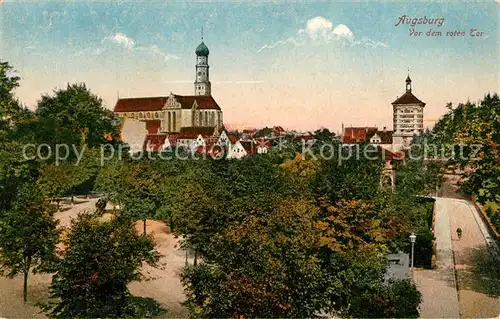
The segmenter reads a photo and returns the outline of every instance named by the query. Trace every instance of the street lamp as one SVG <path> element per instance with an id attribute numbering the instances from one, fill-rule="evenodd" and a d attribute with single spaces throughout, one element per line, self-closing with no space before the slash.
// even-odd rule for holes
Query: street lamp
<path id="1" fill-rule="evenodd" d="M 414 245 L 416 241 L 416 237 L 417 237 L 413 231 L 409 237 L 412 245 L 411 256 L 411 267 L 412 277 L 413 277 L 414 259 Z"/>

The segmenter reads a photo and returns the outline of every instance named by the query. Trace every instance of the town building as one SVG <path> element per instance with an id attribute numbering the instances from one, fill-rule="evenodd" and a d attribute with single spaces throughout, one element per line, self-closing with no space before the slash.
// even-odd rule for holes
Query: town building
<path id="1" fill-rule="evenodd" d="M 412 92 L 412 81 L 409 74 L 406 79 L 406 92 L 400 97 L 399 97 L 392 103 L 393 107 L 393 144 L 396 150 L 407 147 L 411 144 L 414 135 L 419 134 L 423 132 L 423 112 L 426 104 L 417 98 Z"/>
<path id="2" fill-rule="evenodd" d="M 124 121 L 124 126 L 128 125 L 127 122 L 135 122 L 139 121 L 143 123 L 147 134 L 143 139 L 143 148 L 153 150 L 159 150 L 167 146 L 177 145 L 182 146 L 195 147 L 208 142 L 207 139 L 217 141 L 223 126 L 223 113 L 219 105 L 212 96 L 208 62 L 209 50 L 202 40 L 195 51 L 196 59 L 194 89 L 194 95 L 180 95 L 171 93 L 167 96 L 124 98 L 119 98 L 114 108 L 114 112 Z M 201 136 L 204 142 L 199 141 Z"/>

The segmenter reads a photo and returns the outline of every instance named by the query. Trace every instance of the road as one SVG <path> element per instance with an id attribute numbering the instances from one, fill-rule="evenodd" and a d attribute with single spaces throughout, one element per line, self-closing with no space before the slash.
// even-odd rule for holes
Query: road
<path id="1" fill-rule="evenodd" d="M 436 198 L 436 217 L 435 232 L 437 247 L 437 266 L 435 270 L 420 270 L 415 272 L 415 280 L 423 296 L 421 307 L 421 318 L 455 318 L 459 316 L 463 318 L 488 318 L 500 316 L 500 273 L 499 268 L 488 248 L 486 239 L 487 235 L 485 226 L 478 214 L 473 203 L 462 199 L 452 198 Z M 460 227 L 463 231 L 462 239 L 458 239 L 455 230 Z"/>

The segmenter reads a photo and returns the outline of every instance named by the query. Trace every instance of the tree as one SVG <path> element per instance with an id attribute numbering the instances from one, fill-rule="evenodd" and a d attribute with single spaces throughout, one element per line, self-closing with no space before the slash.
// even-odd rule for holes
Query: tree
<path id="1" fill-rule="evenodd" d="M 11 73 L 13 73 L 13 67 L 9 63 L 4 61 L 0 61 L 0 122 L 2 130 L 8 128 L 4 125 L 10 120 L 11 120 L 13 116 L 15 117 L 19 110 L 19 105 L 14 95 L 14 90 L 19 86 L 20 76 L 11 76 Z"/>
<path id="2" fill-rule="evenodd" d="M 217 215 L 215 211 L 215 204 L 212 199 L 205 193 L 200 185 L 195 181 L 185 185 L 177 195 L 173 202 L 172 217 L 172 221 L 175 226 L 175 231 L 181 234 L 185 237 L 185 246 L 194 250 L 195 254 L 195 265 L 197 262 L 197 252 L 204 252 L 213 235 L 217 235 L 214 232 L 218 227 Z"/>
<path id="3" fill-rule="evenodd" d="M 86 145 L 91 148 L 96 147 L 109 142 L 108 138 L 111 134 L 113 142 L 118 140 L 120 122 L 116 116 L 110 111 L 103 107 L 102 99 L 94 94 L 87 88 L 85 84 L 68 84 L 66 89 L 55 90 L 53 96 L 45 95 L 39 100 L 36 113 L 40 119 L 38 130 L 38 141 L 41 143 L 47 143 L 53 147 L 57 144 L 65 144 L 70 146 L 70 151 L 73 144 L 77 148 L 82 145 Z M 71 152 L 71 156 L 75 156 L 74 152 Z"/>
<path id="4" fill-rule="evenodd" d="M 384 162 L 380 152 L 371 146 L 363 144 L 355 146 L 342 148 L 340 153 L 335 153 L 331 159 L 323 160 L 317 173 L 315 178 L 311 183 L 312 190 L 317 198 L 326 196 L 330 202 L 336 203 L 342 200 L 354 200 L 363 199 L 367 200 L 379 196 L 380 188 L 380 181 Z M 365 148 L 371 151 L 369 156 L 364 156 L 363 151 Z"/>
<path id="5" fill-rule="evenodd" d="M 160 186 L 162 182 L 162 175 L 154 169 L 148 161 L 142 162 L 129 162 L 124 165 L 125 170 L 122 179 L 122 192 L 119 196 L 120 209 L 123 214 L 130 218 L 137 220 L 143 220 L 144 230 L 144 235 L 146 235 L 146 219 L 154 217 L 156 212 L 161 205 L 161 190 Z"/>
<path id="6" fill-rule="evenodd" d="M 255 134 L 253 135 L 256 137 L 271 137 L 274 132 L 273 128 L 266 127 L 258 130 L 257 130 Z"/>
<path id="7" fill-rule="evenodd" d="M 72 220 L 70 233 L 64 243 L 66 248 L 61 261 L 57 264 L 51 286 L 51 295 L 53 302 L 45 309 L 50 317 L 57 318 L 77 317 L 82 318 L 93 318 L 100 317 L 113 318 L 133 316 L 137 315 L 133 306 L 127 284 L 141 279 L 140 269 L 143 262 L 155 266 L 159 256 L 154 247 L 152 240 L 148 237 L 138 235 L 132 222 L 127 219 L 115 218 L 109 221 L 101 221 L 96 214 L 80 214 L 76 219 Z"/>
<path id="8" fill-rule="evenodd" d="M 321 306 L 323 291 L 319 289 L 322 275 L 317 259 L 313 253 L 318 245 L 318 233 L 313 220 L 318 210 L 312 203 L 304 200 L 286 199 L 270 211 L 262 211 L 257 214 L 248 216 L 240 223 L 231 224 L 226 230 L 216 235 L 216 242 L 213 247 L 219 253 L 211 255 L 200 265 L 186 268 L 183 275 L 187 298 L 186 304 L 193 316 L 210 317 L 312 317 Z"/>
<path id="9" fill-rule="evenodd" d="M 326 128 L 322 128 L 315 131 L 314 130 L 313 136 L 316 141 L 320 141 L 326 143 L 332 143 L 337 140 L 337 137 L 335 133 L 331 132 L 330 131 L 330 130 Z"/>
<path id="10" fill-rule="evenodd" d="M 19 190 L 15 198 L 11 209 L 0 216 L 0 271 L 2 275 L 12 277 L 20 273 L 24 275 L 23 298 L 27 302 L 27 294 L 28 278 L 30 270 L 39 271 L 47 271 L 47 266 L 55 260 L 55 247 L 59 240 L 59 232 L 56 227 L 57 223 L 53 218 L 53 212 L 50 208 L 44 201 L 40 190 L 33 184 L 25 184 Z"/>
<path id="11" fill-rule="evenodd" d="M 434 141 L 440 145 L 444 145 L 450 155 L 452 150 L 456 151 L 454 158 L 451 163 L 458 163 L 463 167 L 467 168 L 466 180 L 461 187 L 462 192 L 470 196 L 476 196 L 479 201 L 483 203 L 487 201 L 500 202 L 500 165 L 497 165 L 500 161 L 500 119 L 500 99 L 496 93 L 486 95 L 478 106 L 469 102 L 459 104 L 455 107 L 448 105 L 449 112 L 442 117 L 432 130 Z M 478 145 L 480 148 L 479 152 L 475 152 Z"/>

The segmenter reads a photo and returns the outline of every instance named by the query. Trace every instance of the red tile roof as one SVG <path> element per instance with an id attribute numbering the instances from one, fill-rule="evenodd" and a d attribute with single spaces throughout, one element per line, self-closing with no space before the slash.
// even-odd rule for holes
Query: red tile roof
<path id="1" fill-rule="evenodd" d="M 147 149 L 149 143 L 149 148 L 154 151 L 159 151 L 165 142 L 166 136 L 165 134 L 148 134 L 145 139 L 143 147 L 145 149 Z"/>
<path id="2" fill-rule="evenodd" d="M 201 134 L 203 138 L 213 137 L 214 136 L 216 132 L 216 128 L 214 127 L 182 127 L 179 133 L 173 133 L 169 134 L 169 138 L 173 138 L 174 140 L 181 139 L 195 139 Z"/>
<path id="3" fill-rule="evenodd" d="M 146 111 L 154 111 L 161 110 L 164 106 L 168 97 L 141 97 L 139 98 L 129 98 L 119 99 L 115 105 L 114 112 L 125 112 Z"/>
<path id="4" fill-rule="evenodd" d="M 180 133 L 195 133 L 203 135 L 201 136 L 210 135 L 214 135 L 215 131 L 215 127 L 203 127 L 199 126 L 201 127 L 183 127 L 181 128 Z"/>
<path id="5" fill-rule="evenodd" d="M 149 111 L 157 111 L 163 109 L 169 96 L 163 96 L 161 97 L 150 97 L 128 98 L 119 99 L 115 105 L 114 112 L 126 112 Z M 212 96 L 192 96 L 172 95 L 175 97 L 176 101 L 180 103 L 182 109 L 191 109 L 195 100 L 199 109 L 209 109 L 220 110 L 219 106 Z"/>
<path id="6" fill-rule="evenodd" d="M 146 123 L 146 129 L 147 129 L 149 134 L 155 134 L 159 132 L 159 129 L 161 125 L 160 120 L 147 120 Z"/>
<path id="7" fill-rule="evenodd" d="M 346 144 L 352 144 L 361 143 L 365 141 L 369 135 L 373 136 L 376 131 L 377 133 L 377 128 L 375 127 L 346 127 L 344 131 L 344 133 L 342 137 L 342 142 Z"/>
<path id="8" fill-rule="evenodd" d="M 377 131 L 375 132 L 370 132 L 370 134 L 367 134 L 366 138 L 367 140 L 371 139 L 376 133 L 381 139 L 381 144 L 392 144 L 393 140 L 392 135 L 393 137 L 393 131 Z"/>
<path id="9" fill-rule="evenodd" d="M 377 149 L 382 153 L 384 161 L 399 160 L 403 160 L 404 158 L 404 153 L 396 153 L 383 148 L 381 146 L 377 146 Z"/>
<path id="10" fill-rule="evenodd" d="M 425 103 L 421 101 L 411 93 L 412 92 L 407 91 L 400 97 L 395 100 L 392 104 L 422 104 L 424 107 L 426 103 Z"/>
<path id="11" fill-rule="evenodd" d="M 248 154 L 252 154 L 256 152 L 256 147 L 253 141 L 249 140 L 247 141 L 240 141 L 241 144 L 247 153 Z"/>
<path id="12" fill-rule="evenodd" d="M 232 134 L 228 134 L 228 138 L 231 143 L 231 144 L 235 144 L 239 139 L 236 135 Z"/>
<path id="13" fill-rule="evenodd" d="M 256 143 L 256 146 L 262 148 L 271 148 L 272 145 L 270 140 L 265 138 L 257 138 L 255 139 Z"/>

